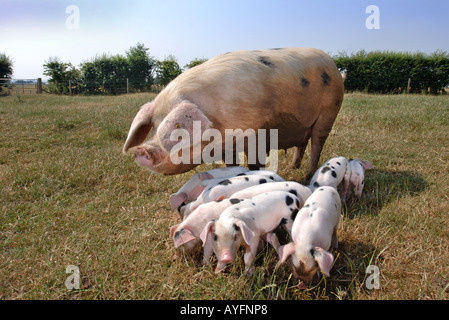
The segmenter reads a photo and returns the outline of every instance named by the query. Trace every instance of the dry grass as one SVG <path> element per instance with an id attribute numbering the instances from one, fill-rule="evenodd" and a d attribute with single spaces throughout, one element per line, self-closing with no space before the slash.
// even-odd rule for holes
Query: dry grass
<path id="1" fill-rule="evenodd" d="M 2 133 L 0 144 L 0 299 L 447 299 L 449 295 L 449 225 L 448 184 L 449 98 L 445 96 L 384 96 L 353 94 L 347 95 L 336 123 L 323 152 L 322 161 L 336 155 L 370 159 L 377 169 L 368 172 L 364 193 L 361 199 L 351 199 L 345 207 L 339 230 L 340 247 L 334 253 L 337 258 L 329 279 L 319 278 L 305 292 L 298 289 L 287 264 L 275 271 L 276 253 L 268 245 L 256 261 L 256 273 L 251 277 L 242 276 L 243 262 L 239 259 L 226 274 L 214 275 L 212 267 L 201 267 L 199 254 L 174 258 L 175 252 L 169 235 L 169 227 L 177 222 L 178 215 L 170 211 L 168 196 L 182 185 L 194 172 L 168 177 L 151 174 L 136 165 L 132 158 L 120 153 L 131 121 L 140 105 L 153 98 L 149 93 L 128 96 L 105 97 L 25 96 L 0 98 L 0 122 Z M 80 266 L 81 288 L 70 292 L 64 285 L 67 277 L 65 270 L 68 265 Z M 371 264 L 380 267 L 380 289 L 367 290 L 365 268 Z M 285 179 L 302 181 L 308 161 L 306 154 L 303 168 L 296 170 L 279 169 Z M 292 153 L 281 153 L 281 169 L 289 162 Z"/>

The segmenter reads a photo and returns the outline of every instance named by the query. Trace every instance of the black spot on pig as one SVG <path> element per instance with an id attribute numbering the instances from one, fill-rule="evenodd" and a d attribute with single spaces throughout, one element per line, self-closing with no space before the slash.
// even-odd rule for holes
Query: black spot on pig
<path id="1" fill-rule="evenodd" d="M 287 223 L 287 219 L 286 218 L 282 218 L 281 222 L 279 223 L 282 224 L 286 224 Z"/>
<path id="2" fill-rule="evenodd" d="M 300 203 L 298 198 L 296 198 L 295 201 L 296 207 L 299 208 L 300 207 Z"/>
<path id="3" fill-rule="evenodd" d="M 337 176 L 337 175 L 335 171 L 331 171 L 331 173 L 332 177 L 336 178 Z"/>
<path id="4" fill-rule="evenodd" d="M 286 198 L 286 205 L 289 206 L 293 203 L 293 198 L 287 195 Z"/>
<path id="5" fill-rule="evenodd" d="M 247 174 L 245 173 L 241 173 L 239 174 L 235 175 L 237 176 L 244 176 Z"/>
<path id="6" fill-rule="evenodd" d="M 236 204 L 241 202 L 241 199 L 234 198 L 232 198 L 230 199 L 229 200 L 231 204 Z"/>
<path id="7" fill-rule="evenodd" d="M 228 179 L 221 181 L 217 184 L 224 185 L 225 185 L 225 186 L 233 183 Z"/>
<path id="8" fill-rule="evenodd" d="M 259 182 L 259 184 L 267 183 L 267 180 L 265 179 L 260 179 Z"/>
<path id="9" fill-rule="evenodd" d="M 340 166 L 342 164 L 339 162 L 335 162 Z"/>
<path id="10" fill-rule="evenodd" d="M 303 88 L 307 88 L 310 84 L 310 81 L 308 79 L 304 78 L 301 79 L 301 84 Z"/>
<path id="11" fill-rule="evenodd" d="M 323 86 L 328 86 L 330 82 L 331 78 L 329 76 L 326 72 L 323 72 L 321 75 L 322 82 Z"/>
<path id="12" fill-rule="evenodd" d="M 174 239 L 178 239 L 182 234 L 184 231 L 184 229 L 182 229 L 178 231 L 174 234 Z"/>
<path id="13" fill-rule="evenodd" d="M 295 209 L 291 214 L 291 219 L 294 221 L 296 217 L 298 212 L 299 212 L 299 209 Z"/>
<path id="14" fill-rule="evenodd" d="M 292 189 L 291 189 L 287 192 L 294 194 L 296 197 L 298 195 L 296 190 Z"/>
<path id="15" fill-rule="evenodd" d="M 274 67 L 274 65 L 270 60 L 269 58 L 264 56 L 260 56 L 258 60 L 260 62 L 265 65 L 269 67 Z"/>
<path id="16" fill-rule="evenodd" d="M 233 224 L 233 227 L 235 231 L 239 231 L 241 229 L 235 224 Z"/>
<path id="17" fill-rule="evenodd" d="M 244 178 L 245 181 L 249 181 L 249 178 L 247 177 Z"/>
<path id="18" fill-rule="evenodd" d="M 330 168 L 326 166 L 327 167 L 322 168 L 321 173 L 323 174 L 332 169 L 330 169 Z"/>
<path id="19" fill-rule="evenodd" d="M 314 182 L 313 185 L 314 187 L 318 188 L 320 186 L 318 182 Z"/>

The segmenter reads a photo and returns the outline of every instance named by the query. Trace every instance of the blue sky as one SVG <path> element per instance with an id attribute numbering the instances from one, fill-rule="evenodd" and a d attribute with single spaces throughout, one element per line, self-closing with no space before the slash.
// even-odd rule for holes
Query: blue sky
<path id="1" fill-rule="evenodd" d="M 95 55 L 104 53 L 121 54 L 139 42 L 150 48 L 150 54 L 159 60 L 171 54 L 177 57 L 182 67 L 194 58 L 210 58 L 221 53 L 237 50 L 300 46 L 319 48 L 333 55 L 344 50 L 349 53 L 364 49 L 368 51 L 377 50 L 413 51 L 432 52 L 436 50 L 449 51 L 449 0 L 298 0 L 294 1 L 280 0 L 273 1 L 261 0 L 191 0 L 152 0 L 146 1 L 129 0 L 0 0 L 0 49 L 14 60 L 14 78 L 33 78 L 42 77 L 44 62 L 51 56 L 78 66 L 81 62 L 92 59 Z M 365 22 L 370 15 L 365 12 L 369 4 L 379 7 L 380 29 L 366 29 Z M 65 22 L 69 17 L 65 10 L 70 4 L 79 7 L 79 29 L 68 29 Z"/>

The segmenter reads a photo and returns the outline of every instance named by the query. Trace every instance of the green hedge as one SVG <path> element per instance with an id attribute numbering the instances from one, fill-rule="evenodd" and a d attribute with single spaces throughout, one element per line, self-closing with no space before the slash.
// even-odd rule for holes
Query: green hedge
<path id="1" fill-rule="evenodd" d="M 347 91 L 361 91 L 375 93 L 401 93 L 407 91 L 408 82 L 410 78 L 410 85 L 409 92 L 414 93 L 429 93 L 436 94 L 449 85 L 449 54 L 440 50 L 429 55 L 422 53 L 396 52 L 367 52 L 363 50 L 349 56 L 345 52 L 333 57 L 339 69 L 347 73 L 347 79 L 345 85 Z"/>

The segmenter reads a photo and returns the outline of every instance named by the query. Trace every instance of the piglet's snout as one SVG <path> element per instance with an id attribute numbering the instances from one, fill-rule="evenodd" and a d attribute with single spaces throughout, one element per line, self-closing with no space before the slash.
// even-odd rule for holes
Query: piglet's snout
<path id="1" fill-rule="evenodd" d="M 220 258 L 220 262 L 227 264 L 229 264 L 233 262 L 233 257 L 230 252 L 231 251 L 225 250 L 221 252 Z"/>

